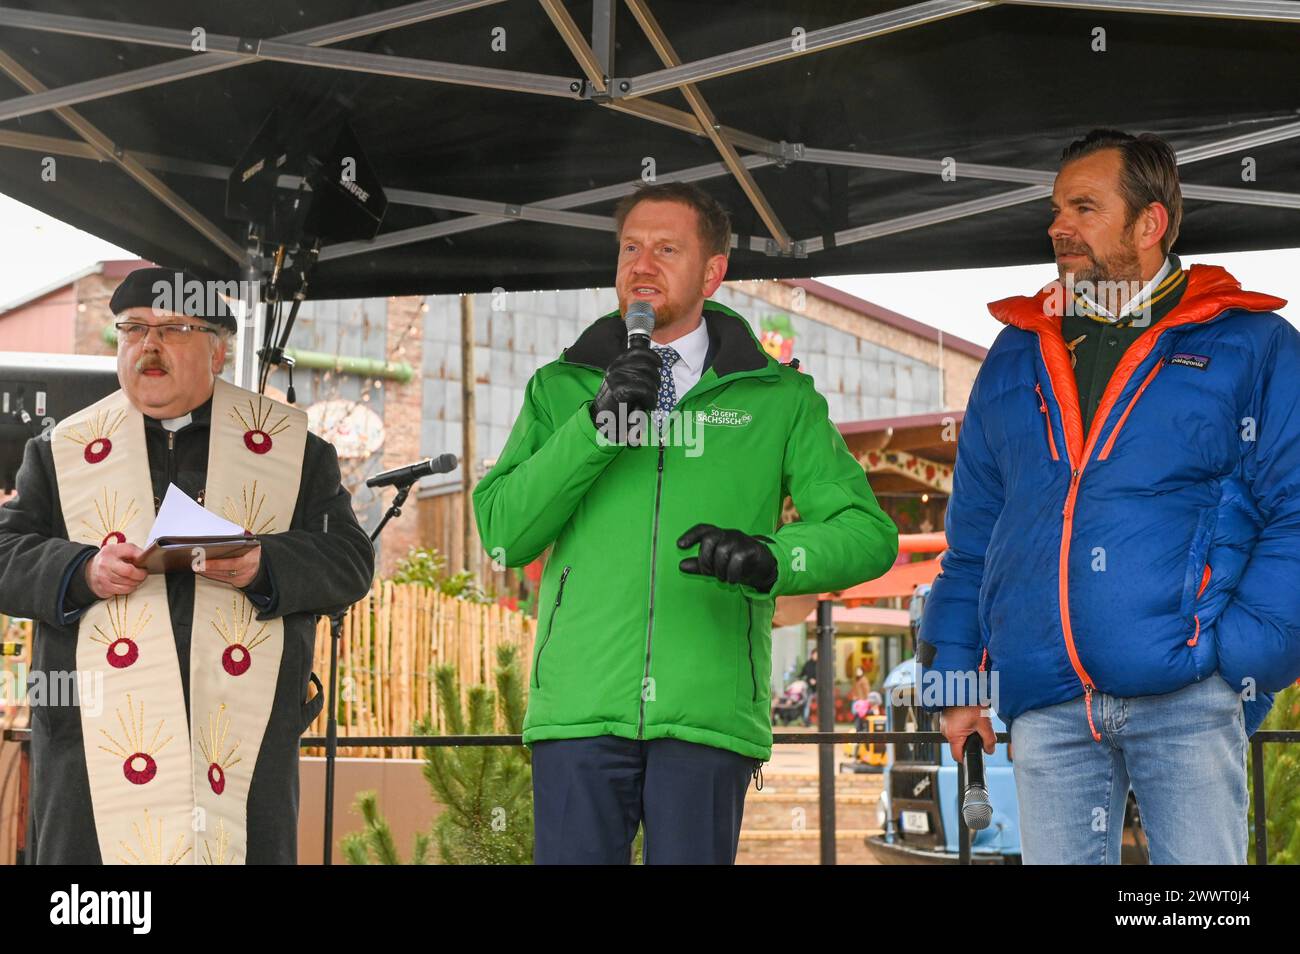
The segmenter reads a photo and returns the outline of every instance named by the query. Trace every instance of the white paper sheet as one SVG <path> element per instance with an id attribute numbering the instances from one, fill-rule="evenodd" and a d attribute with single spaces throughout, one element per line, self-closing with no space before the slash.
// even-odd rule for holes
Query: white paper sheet
<path id="1" fill-rule="evenodd" d="M 244 528 L 204 508 L 174 484 L 170 484 L 144 547 L 145 550 L 159 537 L 182 536 L 238 536 L 244 534 Z"/>

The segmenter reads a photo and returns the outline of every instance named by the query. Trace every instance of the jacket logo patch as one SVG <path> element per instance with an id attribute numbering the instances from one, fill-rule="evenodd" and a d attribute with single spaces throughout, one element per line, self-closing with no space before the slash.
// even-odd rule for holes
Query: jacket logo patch
<path id="1" fill-rule="evenodd" d="M 751 413 L 743 411 L 720 408 L 716 404 L 712 404 L 705 410 L 697 413 L 697 422 L 703 424 L 739 427 L 749 425 L 753 418 Z"/>
<path id="2" fill-rule="evenodd" d="M 1205 370 L 1208 366 L 1210 360 L 1209 356 L 1186 353 L 1179 353 L 1173 355 L 1170 359 L 1170 364 L 1182 365 L 1195 368 L 1201 370 Z"/>

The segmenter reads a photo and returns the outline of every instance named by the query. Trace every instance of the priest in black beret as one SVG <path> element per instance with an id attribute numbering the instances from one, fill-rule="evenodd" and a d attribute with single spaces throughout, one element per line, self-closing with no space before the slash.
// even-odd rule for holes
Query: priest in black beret
<path id="1" fill-rule="evenodd" d="M 174 269 L 141 268 L 128 275 L 110 299 L 118 333 L 119 391 L 28 442 L 14 498 L 0 508 L 0 611 L 36 621 L 29 691 L 33 730 L 28 858 L 37 863 L 296 863 L 299 738 L 321 709 L 320 682 L 311 671 L 317 616 L 348 606 L 370 590 L 374 567 L 373 547 L 354 515 L 333 446 L 307 430 L 304 412 L 220 379 L 237 321 L 221 295 L 222 286 Z M 140 565 L 157 511 L 170 488 L 256 538 L 257 544 L 240 556 L 207 559 L 199 547 L 188 569 L 152 574 Z"/>

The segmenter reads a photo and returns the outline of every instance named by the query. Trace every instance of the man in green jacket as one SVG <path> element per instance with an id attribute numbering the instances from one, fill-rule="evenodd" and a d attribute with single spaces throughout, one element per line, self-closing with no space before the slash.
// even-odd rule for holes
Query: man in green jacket
<path id="1" fill-rule="evenodd" d="M 616 285 L 620 311 L 593 322 L 559 359 L 539 369 L 527 385 L 522 409 L 499 460 L 474 490 L 475 513 L 486 551 L 502 565 L 523 566 L 552 546 L 541 583 L 539 619 L 524 736 L 533 753 L 535 860 L 539 863 L 628 863 L 637 827 L 643 824 L 645 863 L 733 863 L 749 778 L 771 754 L 770 700 L 771 626 L 775 597 L 843 589 L 886 572 L 897 555 L 897 529 L 878 507 L 860 464 L 850 455 L 810 377 L 766 355 L 744 318 L 709 300 L 725 277 L 731 226 L 725 210 L 695 185 L 670 183 L 643 187 L 620 203 L 615 213 L 619 245 Z M 633 302 L 648 302 L 656 316 L 651 348 L 629 347 L 624 314 Z M 782 501 L 790 494 L 801 520 L 780 526 Z"/>

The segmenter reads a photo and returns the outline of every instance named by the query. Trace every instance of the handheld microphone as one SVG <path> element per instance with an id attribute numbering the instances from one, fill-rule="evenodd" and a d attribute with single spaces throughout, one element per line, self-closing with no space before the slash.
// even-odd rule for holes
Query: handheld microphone
<path id="1" fill-rule="evenodd" d="M 978 831 L 987 828 L 991 821 L 993 812 L 985 782 L 982 740 L 978 732 L 973 732 L 966 739 L 963 751 L 966 775 L 966 786 L 962 796 L 962 815 L 967 827 L 973 831 Z"/>
<path id="2" fill-rule="evenodd" d="M 650 348 L 650 337 L 655 327 L 656 320 L 653 306 L 644 301 L 635 301 L 630 304 L 624 317 L 627 327 L 627 348 Z"/>
<path id="3" fill-rule="evenodd" d="M 445 453 L 436 458 L 432 458 L 381 473 L 366 480 L 366 487 L 400 486 L 408 485 L 425 476 L 450 472 L 458 466 L 458 460 L 455 454 Z"/>

